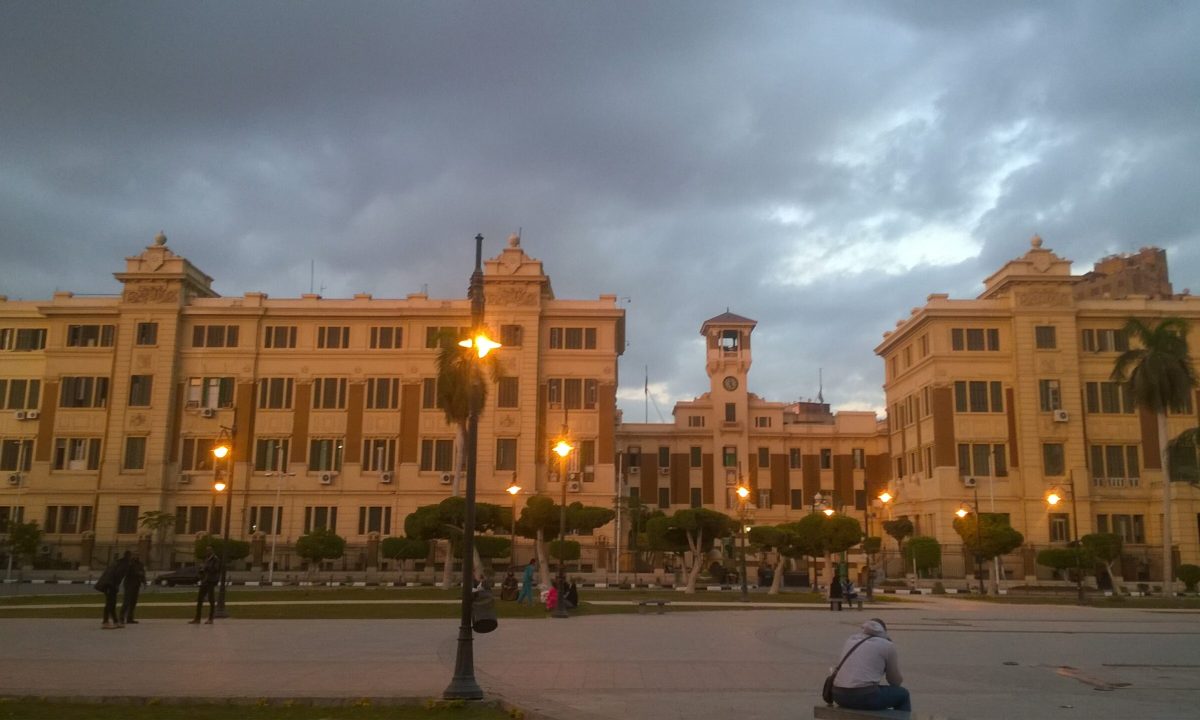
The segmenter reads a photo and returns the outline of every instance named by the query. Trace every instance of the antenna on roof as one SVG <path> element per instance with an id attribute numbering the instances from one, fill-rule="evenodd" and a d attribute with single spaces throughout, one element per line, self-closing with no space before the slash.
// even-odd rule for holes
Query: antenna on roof
<path id="1" fill-rule="evenodd" d="M 819 374 L 819 389 L 817 398 L 819 403 L 824 403 L 823 394 L 823 368 L 819 368 L 818 372 Z"/>

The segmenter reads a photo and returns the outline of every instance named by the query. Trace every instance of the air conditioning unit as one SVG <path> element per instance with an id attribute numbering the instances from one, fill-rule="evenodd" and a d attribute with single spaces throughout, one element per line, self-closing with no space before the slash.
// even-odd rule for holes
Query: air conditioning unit
<path id="1" fill-rule="evenodd" d="M 213 418 L 216 413 L 215 409 L 207 407 L 200 409 L 200 416 L 204 418 Z"/>
<path id="2" fill-rule="evenodd" d="M 385 472 L 380 474 L 380 482 L 386 484 L 392 483 L 393 479 L 393 473 L 389 472 Z"/>
<path id="3" fill-rule="evenodd" d="M 548 473 L 548 482 L 555 483 L 559 482 L 559 474 L 554 472 Z"/>
<path id="4" fill-rule="evenodd" d="M 582 486 L 579 481 L 569 481 L 567 485 L 568 491 L 576 493 L 581 492 Z"/>
<path id="5" fill-rule="evenodd" d="M 973 488 L 977 486 L 977 478 L 970 476 L 964 476 L 962 479 L 963 486 L 969 488 Z"/>
<path id="6" fill-rule="evenodd" d="M 336 477 L 336 473 L 328 472 L 320 474 L 320 483 L 326 485 L 332 484 Z"/>
<path id="7" fill-rule="evenodd" d="M 640 466 L 637 465 L 633 465 L 628 468 L 628 474 L 633 475 L 640 475 Z"/>
<path id="8" fill-rule="evenodd" d="M 183 474 L 179 476 L 179 484 L 191 484 L 191 475 Z"/>
<path id="9" fill-rule="evenodd" d="M 443 473 L 440 477 L 440 484 L 444 485 L 448 485 L 452 484 L 453 480 L 453 475 L 450 473 Z"/>
<path id="10" fill-rule="evenodd" d="M 26 420 L 37 420 L 40 416 L 40 412 L 36 410 L 31 410 L 26 412 Z"/>
<path id="11" fill-rule="evenodd" d="M 19 410 L 14 413 L 15 420 L 25 420 L 27 417 L 27 411 Z"/>
<path id="12" fill-rule="evenodd" d="M 1057 423 L 1063 423 L 1069 421 L 1069 414 L 1066 410 L 1062 409 L 1058 409 L 1053 411 L 1053 421 Z"/>
<path id="13" fill-rule="evenodd" d="M 670 473 L 670 467 L 659 467 L 659 475 L 664 476 L 668 476 Z"/>
<path id="14" fill-rule="evenodd" d="M 8 484 L 11 486 L 19 486 L 21 478 L 19 474 L 13 474 L 8 477 Z"/>

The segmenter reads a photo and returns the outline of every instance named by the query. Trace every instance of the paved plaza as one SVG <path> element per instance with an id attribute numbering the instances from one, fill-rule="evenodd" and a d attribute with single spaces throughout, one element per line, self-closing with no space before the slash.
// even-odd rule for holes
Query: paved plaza
<path id="1" fill-rule="evenodd" d="M 638 718 L 771 720 L 810 717 L 823 678 L 843 640 L 869 615 L 885 618 L 899 647 L 905 683 L 913 692 L 916 716 L 982 720 L 1062 718 L 1195 718 L 1200 707 L 1200 612 L 999 605 L 943 598 L 923 598 L 866 610 L 834 613 L 824 609 L 688 612 L 503 621 L 497 632 L 475 638 L 477 677 L 489 696 L 502 697 L 543 717 L 577 720 L 630 720 Z M 305 697 L 440 697 L 453 668 L 457 620 L 239 620 L 234 618 L 209 626 L 192 626 L 177 620 L 147 620 L 119 631 L 101 631 L 99 620 L 0 619 L 0 694 L 66 696 Z"/>

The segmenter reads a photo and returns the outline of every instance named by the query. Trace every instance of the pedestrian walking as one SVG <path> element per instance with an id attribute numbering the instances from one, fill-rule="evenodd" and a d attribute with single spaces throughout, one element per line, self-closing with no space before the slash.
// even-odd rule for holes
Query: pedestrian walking
<path id="1" fill-rule="evenodd" d="M 96 590 L 104 593 L 105 600 L 102 629 L 112 629 L 125 627 L 123 622 L 117 611 L 117 595 L 120 590 L 129 566 L 131 552 L 126 550 L 121 557 L 113 562 L 106 568 L 98 579 L 95 585 Z"/>
<path id="2" fill-rule="evenodd" d="M 188 623 L 193 624 L 200 624 L 203 605 L 206 597 L 209 603 L 209 615 L 205 624 L 213 624 L 215 615 L 215 587 L 220 580 L 221 570 L 221 562 L 210 544 L 207 548 L 207 556 L 200 570 L 199 577 L 199 589 L 194 618 Z"/>
<path id="3" fill-rule="evenodd" d="M 522 582 L 520 593 L 516 599 L 519 604 L 528 601 L 529 605 L 534 605 L 533 582 L 536 562 L 536 558 L 531 558 L 523 571 Z"/>
<path id="4" fill-rule="evenodd" d="M 138 600 L 141 588 L 146 582 L 146 575 L 145 568 L 140 559 L 139 553 L 135 551 L 130 558 L 128 568 L 123 581 L 123 589 L 122 604 L 120 614 L 123 624 L 137 624 L 138 622 L 134 617 L 135 610 Z"/>

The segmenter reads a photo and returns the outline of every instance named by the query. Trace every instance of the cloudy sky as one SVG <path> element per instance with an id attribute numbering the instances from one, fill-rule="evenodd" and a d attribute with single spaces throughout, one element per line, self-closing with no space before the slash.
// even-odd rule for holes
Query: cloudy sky
<path id="1" fill-rule="evenodd" d="M 1082 272 L 1103 255 L 1155 244 L 1167 249 L 1175 287 L 1200 289 L 1200 3 L 1188 2 L 524 2 L 0 2 L 0 295 L 48 299 L 55 289 L 116 293 L 113 273 L 164 229 L 172 247 L 210 274 L 223 295 L 258 290 L 283 298 L 309 291 L 311 266 L 323 296 L 401 297 L 427 286 L 432 297 L 461 297 L 473 262 L 473 235 L 482 231 L 489 257 L 520 227 L 526 252 L 544 261 L 559 297 L 621 296 L 628 311 L 628 346 L 621 367 L 621 402 L 628 420 L 643 418 L 643 371 L 649 367 L 652 419 L 707 388 L 698 326 L 726 309 L 759 320 L 750 389 L 774 401 L 815 396 L 822 368 L 825 398 L 837 408 L 882 408 L 882 363 L 871 352 L 885 331 L 933 291 L 971 298 L 1000 263 L 1024 253 L 1033 232 Z"/>

